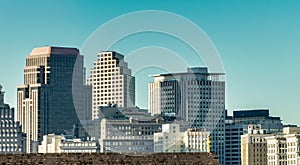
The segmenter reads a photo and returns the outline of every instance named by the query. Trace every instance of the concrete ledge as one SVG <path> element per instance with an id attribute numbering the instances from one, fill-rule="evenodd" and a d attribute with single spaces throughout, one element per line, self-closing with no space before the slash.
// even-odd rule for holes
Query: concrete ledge
<path id="1" fill-rule="evenodd" d="M 201 165 L 220 165 L 215 154 L 207 153 L 161 153 L 142 155 L 129 155 L 113 153 L 102 154 L 91 154 L 6 154 L 0 155 L 0 164 L 49 164 L 53 165 L 58 164 L 100 164 L 102 165 L 119 164 L 150 165 L 154 165 L 161 164 L 165 165 L 174 164 L 186 164 L 190 165 L 194 164 Z"/>

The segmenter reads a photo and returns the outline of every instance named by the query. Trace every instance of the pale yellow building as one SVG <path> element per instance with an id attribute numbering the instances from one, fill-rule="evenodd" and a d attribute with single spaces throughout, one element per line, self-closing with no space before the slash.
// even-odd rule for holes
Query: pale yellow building
<path id="1" fill-rule="evenodd" d="M 270 134 L 264 134 L 264 131 L 262 130 L 260 125 L 249 125 L 248 128 L 248 134 L 242 135 L 241 138 L 241 157 L 242 165 L 267 165 L 267 143 L 265 139 L 265 137 L 270 136 Z"/>

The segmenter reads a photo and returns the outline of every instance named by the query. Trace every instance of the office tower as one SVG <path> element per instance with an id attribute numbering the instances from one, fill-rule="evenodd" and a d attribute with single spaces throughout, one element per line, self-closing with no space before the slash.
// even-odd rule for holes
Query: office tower
<path id="1" fill-rule="evenodd" d="M 269 136 L 265 138 L 267 142 L 267 154 L 268 164 L 277 165 L 296 165 L 300 164 L 300 154 L 299 156 L 300 150 L 300 127 L 284 127 L 282 133 Z"/>
<path id="2" fill-rule="evenodd" d="M 267 143 L 265 139 L 265 137 L 270 136 L 270 134 L 267 134 L 262 130 L 260 125 L 249 125 L 248 128 L 248 134 L 242 135 L 241 138 L 241 164 L 244 165 L 267 165 Z"/>
<path id="3" fill-rule="evenodd" d="M 119 107 L 133 107 L 135 104 L 135 78 L 131 75 L 131 71 L 128 67 L 128 63 L 124 61 L 124 56 L 116 52 L 112 51 L 106 51 L 98 54 L 98 58 L 94 63 L 94 67 L 91 71 L 88 80 L 88 85 L 92 85 L 92 110 L 93 108 L 92 115 L 92 119 L 98 119 L 98 114 L 99 106 L 106 106 L 109 104 L 115 104 Z"/>
<path id="4" fill-rule="evenodd" d="M 282 131 L 283 125 L 281 121 L 280 117 L 274 117 L 270 116 L 269 111 L 270 110 L 264 109 L 257 109 L 253 110 L 243 110 L 235 111 L 233 112 L 233 116 L 228 116 L 226 112 L 225 123 L 225 164 L 228 165 L 240 165 L 241 163 L 241 135 L 247 134 L 248 130 L 248 125 L 251 124 L 259 124 L 261 125 L 261 129 L 265 131 L 267 133 L 277 133 Z"/>
<path id="5" fill-rule="evenodd" d="M 149 84 L 149 112 L 152 114 L 171 113 L 175 113 L 178 119 L 181 119 L 189 122 L 192 128 L 202 128 L 211 133 L 211 145 L 210 151 L 215 152 L 218 156 L 220 163 L 224 165 L 224 132 L 225 125 L 224 121 L 225 109 L 225 81 L 220 80 L 222 73 L 209 73 L 207 68 L 201 67 L 197 67 L 195 68 L 188 68 L 186 73 L 174 73 L 154 75 L 154 82 Z"/>
<path id="6" fill-rule="evenodd" d="M 18 98 L 18 119 L 22 127 L 22 131 L 27 134 L 27 146 L 26 148 L 28 153 L 37 152 L 37 146 L 42 141 L 43 135 L 54 133 L 55 134 L 61 134 L 68 130 L 72 129 L 74 124 L 79 124 L 79 119 L 76 112 L 77 109 L 79 117 L 82 118 L 87 117 L 88 112 L 85 108 L 87 107 L 84 102 L 87 93 L 83 84 L 84 79 L 83 56 L 79 54 L 79 50 L 75 48 L 55 47 L 48 47 L 34 48 L 30 54 L 26 57 L 26 66 L 24 70 L 24 85 L 18 86 L 17 92 Z"/>
<path id="7" fill-rule="evenodd" d="M 4 103 L 4 92 L 2 91 L 2 87 L 0 84 L 0 154 L 17 153 L 25 153 L 26 140 L 26 136 L 21 130 L 19 123 L 14 120 L 14 108 L 10 108 L 10 106 L 9 105 Z"/>

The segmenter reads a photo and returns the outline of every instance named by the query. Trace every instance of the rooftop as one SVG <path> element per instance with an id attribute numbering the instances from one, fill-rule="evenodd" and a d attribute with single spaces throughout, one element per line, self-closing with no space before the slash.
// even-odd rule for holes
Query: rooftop
<path id="1" fill-rule="evenodd" d="M 35 48 L 31 51 L 30 56 L 43 55 L 53 54 L 66 55 L 77 55 L 79 54 L 79 50 L 76 48 L 60 47 L 48 46 L 46 47 L 41 47 Z"/>
<path id="2" fill-rule="evenodd" d="M 233 117 L 236 118 L 254 117 L 269 117 L 269 110 L 267 109 L 259 109 L 255 110 L 244 110 L 234 111 L 233 113 Z"/>
<path id="3" fill-rule="evenodd" d="M 168 76 L 183 75 L 193 74 L 206 75 L 225 75 L 225 73 L 210 73 L 208 72 L 208 68 L 206 67 L 193 67 L 191 68 L 187 68 L 187 72 L 175 73 L 167 73 L 163 74 L 151 75 L 151 77 L 155 77 Z"/>

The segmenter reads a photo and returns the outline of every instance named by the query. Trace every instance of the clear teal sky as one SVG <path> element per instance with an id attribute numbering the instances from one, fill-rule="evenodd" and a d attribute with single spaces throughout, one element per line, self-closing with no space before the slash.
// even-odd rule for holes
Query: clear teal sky
<path id="1" fill-rule="evenodd" d="M 184 16 L 199 25 L 209 36 L 217 48 L 223 61 L 227 77 L 227 108 L 231 111 L 235 109 L 270 108 L 272 116 L 281 116 L 285 123 L 300 124 L 300 85 L 299 66 L 300 56 L 300 1 L 295 0 L 285 1 L 270 0 L 228 1 L 207 0 L 183 1 L 170 0 L 158 1 L 154 0 L 150 1 L 92 1 L 76 0 L 28 1 L 0 0 L 0 61 L 1 65 L 0 74 L 0 82 L 6 92 L 6 102 L 15 107 L 17 101 L 16 96 L 16 86 L 23 83 L 23 69 L 25 65 L 25 58 L 34 47 L 50 45 L 63 46 L 70 46 L 80 48 L 89 35 L 105 22 L 120 15 L 139 10 L 160 10 L 169 11 Z M 125 54 L 139 47 L 141 36 L 134 36 L 114 47 Z M 142 46 L 156 44 L 160 46 L 165 46 L 163 41 L 154 42 L 156 38 L 164 38 L 156 34 L 144 34 Z M 138 89 L 137 104 L 143 107 L 147 107 L 147 89 Z M 86 64 L 89 70 L 90 64 L 95 57 L 87 58 Z M 172 41 L 175 52 L 177 45 Z M 147 83 L 137 79 L 137 83 Z M 151 74 L 151 69 L 144 72 Z M 166 46 L 172 48 L 172 44 Z"/>

